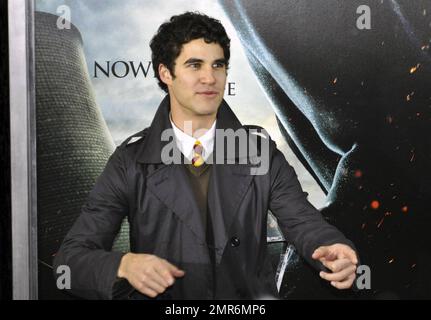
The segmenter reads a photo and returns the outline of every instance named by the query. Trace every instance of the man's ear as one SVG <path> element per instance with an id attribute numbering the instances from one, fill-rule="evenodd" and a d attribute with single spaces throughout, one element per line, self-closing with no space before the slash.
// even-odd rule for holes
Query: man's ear
<path id="1" fill-rule="evenodd" d="M 172 84 L 172 80 L 173 78 L 170 71 L 165 65 L 161 64 L 159 64 L 158 70 L 161 81 L 167 85 L 171 85 Z"/>

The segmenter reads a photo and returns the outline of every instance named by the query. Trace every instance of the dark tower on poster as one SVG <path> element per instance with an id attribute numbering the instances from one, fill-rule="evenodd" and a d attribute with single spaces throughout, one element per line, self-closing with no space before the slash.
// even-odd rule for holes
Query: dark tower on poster
<path id="1" fill-rule="evenodd" d="M 81 206 L 85 203 L 88 194 L 105 165 L 115 146 L 95 99 L 85 60 L 82 37 L 78 29 L 72 23 L 70 29 L 61 29 L 57 27 L 58 16 L 36 11 L 35 16 L 36 101 L 37 131 L 37 187 L 38 223 L 39 299 L 47 299 L 64 298 L 63 294 L 55 288 L 52 266 L 52 261 L 64 237 L 79 214 Z M 128 224 L 124 223 L 112 250 L 128 251 Z"/>

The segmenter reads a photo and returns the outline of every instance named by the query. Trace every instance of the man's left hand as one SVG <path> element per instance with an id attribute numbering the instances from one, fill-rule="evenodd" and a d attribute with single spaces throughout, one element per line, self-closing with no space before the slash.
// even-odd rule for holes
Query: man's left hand
<path id="1" fill-rule="evenodd" d="M 338 243 L 328 246 L 322 246 L 316 249 L 312 255 L 312 258 L 319 261 L 327 268 L 333 272 L 331 273 L 322 271 L 319 273 L 320 277 L 328 281 L 330 281 L 331 285 L 339 289 L 347 289 L 351 287 L 356 277 L 356 269 L 358 261 L 355 251 L 347 245 Z"/>

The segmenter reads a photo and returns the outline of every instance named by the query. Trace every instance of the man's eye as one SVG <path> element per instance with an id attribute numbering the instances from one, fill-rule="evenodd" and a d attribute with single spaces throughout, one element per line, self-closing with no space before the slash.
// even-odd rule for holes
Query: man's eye
<path id="1" fill-rule="evenodd" d="M 193 69 L 197 69 L 201 66 L 200 65 L 199 63 L 192 63 L 188 65 L 190 66 L 188 67 L 191 67 Z"/>
<path id="2" fill-rule="evenodd" d="M 214 63 L 213 66 L 215 68 L 224 68 L 225 64 L 223 63 Z"/>

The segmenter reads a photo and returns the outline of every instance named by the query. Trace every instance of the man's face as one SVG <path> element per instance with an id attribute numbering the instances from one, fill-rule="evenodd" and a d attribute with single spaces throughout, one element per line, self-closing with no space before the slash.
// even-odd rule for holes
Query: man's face
<path id="1" fill-rule="evenodd" d="M 216 114 L 217 111 L 223 98 L 227 74 L 227 68 L 223 50 L 219 44 L 213 43 L 207 43 L 202 39 L 197 39 L 184 44 L 180 54 L 175 61 L 174 71 L 175 77 L 165 68 L 164 72 L 168 74 L 167 78 L 163 78 L 168 87 L 169 92 L 171 99 L 171 108 L 181 108 L 183 113 L 192 116 L 202 116 Z"/>

